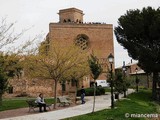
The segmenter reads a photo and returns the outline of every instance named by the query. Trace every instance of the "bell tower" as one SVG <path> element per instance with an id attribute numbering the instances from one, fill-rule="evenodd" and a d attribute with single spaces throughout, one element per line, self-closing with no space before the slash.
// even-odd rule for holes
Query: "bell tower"
<path id="1" fill-rule="evenodd" d="M 69 9 L 65 9 L 59 10 L 59 14 L 58 12 L 59 16 L 59 22 L 62 23 L 83 23 L 83 15 L 84 15 L 82 10 L 80 10 L 76 8 L 67 8 Z"/>

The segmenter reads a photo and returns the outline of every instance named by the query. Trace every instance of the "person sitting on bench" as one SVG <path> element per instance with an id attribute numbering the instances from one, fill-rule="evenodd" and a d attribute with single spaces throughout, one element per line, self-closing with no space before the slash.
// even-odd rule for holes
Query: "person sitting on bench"
<path id="1" fill-rule="evenodd" d="M 46 104 L 44 100 L 43 95 L 44 94 L 40 93 L 35 102 L 36 103 L 38 104 L 39 108 L 39 112 L 43 112 L 42 110 L 42 106 L 44 108 L 44 112 L 47 112 L 46 108 Z"/>

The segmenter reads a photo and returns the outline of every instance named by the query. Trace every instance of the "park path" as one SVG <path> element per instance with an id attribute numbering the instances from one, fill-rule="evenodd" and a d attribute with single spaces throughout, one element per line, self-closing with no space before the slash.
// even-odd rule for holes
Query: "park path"
<path id="1" fill-rule="evenodd" d="M 86 103 L 84 104 L 79 105 L 72 107 L 68 107 L 70 108 L 63 109 L 47 112 L 36 114 L 27 115 L 15 117 L 2 119 L 0 120 L 57 120 L 66 118 L 76 116 L 85 114 L 93 112 L 92 111 L 93 101 L 93 97 L 91 96 L 87 97 L 85 97 L 86 101 Z M 111 105 L 111 97 L 109 92 L 107 95 L 97 96 L 96 97 L 95 111 L 97 111 L 105 109 L 110 107 Z M 129 89 L 128 92 L 129 95 L 131 93 L 135 91 L 131 89 Z M 123 95 L 120 95 L 120 99 L 122 99 Z"/>

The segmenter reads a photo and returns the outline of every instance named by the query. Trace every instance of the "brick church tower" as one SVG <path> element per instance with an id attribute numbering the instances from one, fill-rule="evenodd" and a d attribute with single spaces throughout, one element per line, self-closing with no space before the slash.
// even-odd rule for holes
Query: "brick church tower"
<path id="1" fill-rule="evenodd" d="M 90 53 L 93 51 L 97 53 L 98 53 L 97 56 L 101 61 L 102 64 L 106 66 L 108 66 L 104 64 L 107 64 L 107 58 L 110 53 L 112 53 L 114 56 L 113 36 L 113 26 L 110 24 L 103 23 L 97 22 L 91 22 L 87 23 L 83 21 L 83 17 L 84 15 L 83 11 L 76 8 L 67 8 L 69 9 L 65 9 L 59 10 L 59 22 L 57 23 L 50 23 L 49 26 L 49 32 L 47 36 L 47 40 L 49 43 L 49 47 L 52 47 L 52 44 L 54 44 L 54 41 L 58 41 L 66 46 L 66 45 L 75 44 L 79 46 L 84 50 L 85 50 Z M 107 78 L 103 75 L 101 75 L 99 79 L 105 79 Z M 105 68 L 106 70 L 108 69 L 106 68 Z"/>

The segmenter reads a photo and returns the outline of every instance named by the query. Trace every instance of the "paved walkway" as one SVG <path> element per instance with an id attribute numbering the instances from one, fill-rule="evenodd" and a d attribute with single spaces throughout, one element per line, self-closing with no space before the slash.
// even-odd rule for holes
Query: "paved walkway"
<path id="1" fill-rule="evenodd" d="M 81 105 L 73 106 L 75 107 L 70 107 L 65 109 L 53 111 L 37 114 L 28 115 L 16 117 L 11 118 L 1 119 L 2 120 L 57 120 L 66 118 L 76 116 L 85 114 L 90 113 L 92 112 L 93 102 L 93 97 L 86 97 L 86 103 Z M 110 105 L 111 107 L 111 101 L 110 94 L 107 95 L 97 96 L 96 97 L 95 111 L 103 110 L 104 109 L 109 108 Z M 130 89 L 128 90 L 128 94 L 132 93 L 133 92 L 135 91 Z M 124 96 L 122 95 L 120 95 L 120 98 Z"/>

